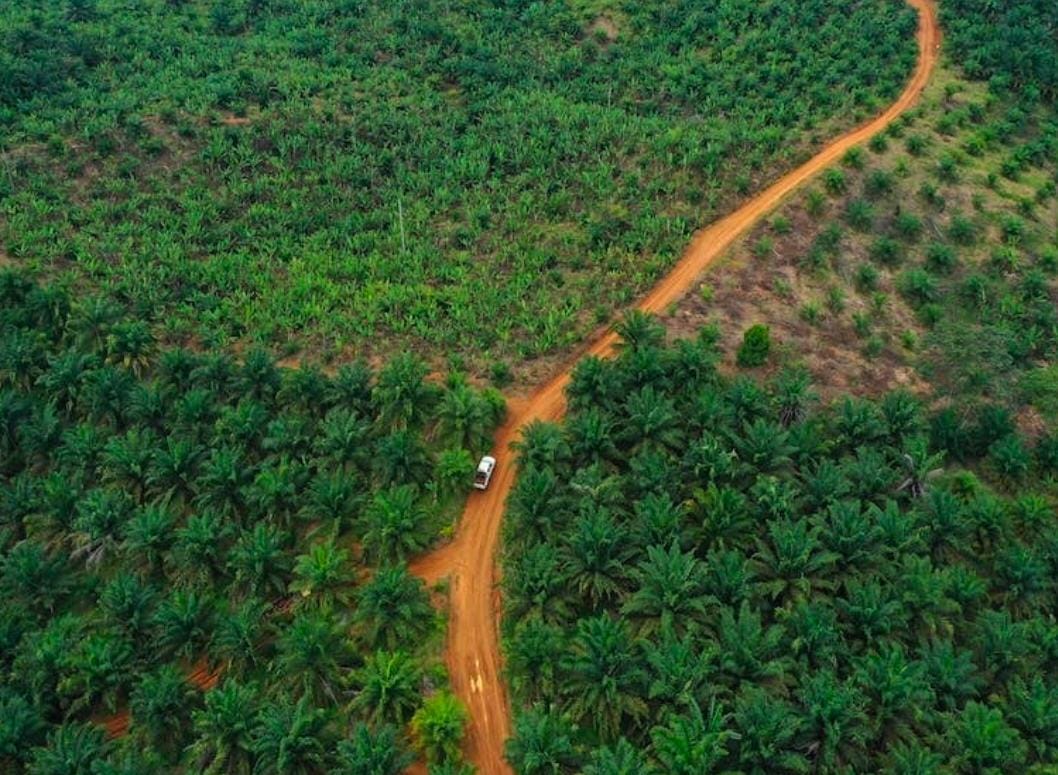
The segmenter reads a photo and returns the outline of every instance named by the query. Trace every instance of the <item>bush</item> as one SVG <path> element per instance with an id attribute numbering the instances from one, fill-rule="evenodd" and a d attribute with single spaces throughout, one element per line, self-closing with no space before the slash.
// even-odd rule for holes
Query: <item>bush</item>
<path id="1" fill-rule="evenodd" d="M 916 306 L 935 301 L 939 298 L 940 292 L 936 279 L 922 269 L 912 269 L 903 273 L 900 278 L 899 285 L 900 293 L 911 303 Z"/>
<path id="2" fill-rule="evenodd" d="M 930 244 L 926 251 L 926 268 L 937 274 L 949 274 L 956 267 L 958 259 L 954 250 L 951 246 L 943 243 L 935 242 Z"/>
<path id="3" fill-rule="evenodd" d="M 874 261 L 887 266 L 895 266 L 902 262 L 903 254 L 903 247 L 895 240 L 889 237 L 881 237 L 873 242 L 869 249 L 870 256 Z"/>
<path id="4" fill-rule="evenodd" d="M 847 183 L 845 174 L 839 169 L 832 168 L 825 171 L 823 175 L 823 183 L 826 191 L 833 196 L 837 196 L 845 192 L 847 188 Z"/>
<path id="5" fill-rule="evenodd" d="M 771 345 L 770 330 L 768 326 L 763 324 L 755 324 L 745 331 L 742 342 L 737 353 L 737 362 L 740 367 L 753 368 L 763 365 L 767 360 L 770 353 Z"/>
<path id="6" fill-rule="evenodd" d="M 948 234 L 951 239 L 958 244 L 966 246 L 972 245 L 976 242 L 977 230 L 972 220 L 960 214 L 954 214 L 948 228 Z"/>
<path id="7" fill-rule="evenodd" d="M 1015 482 L 1022 480 L 1030 470 L 1032 457 L 1019 437 L 1012 433 L 990 445 L 989 450 L 989 461 L 998 474 L 1005 479 Z"/>
<path id="8" fill-rule="evenodd" d="M 909 153 L 915 156 L 921 156 L 925 151 L 928 145 L 928 139 L 921 135 L 913 134 L 908 137 L 905 142 L 905 146 Z"/>
<path id="9" fill-rule="evenodd" d="M 814 189 L 806 194 L 805 207 L 806 211 L 811 217 L 816 218 L 820 217 L 826 208 L 826 199 L 822 192 Z"/>
<path id="10" fill-rule="evenodd" d="M 858 289 L 864 293 L 873 291 L 877 288 L 879 277 L 879 272 L 873 265 L 864 263 L 858 268 L 856 276 L 856 284 Z"/>
<path id="11" fill-rule="evenodd" d="M 865 192 L 874 199 L 888 194 L 892 192 L 894 188 L 894 182 L 892 174 L 884 170 L 876 169 L 870 172 L 865 181 Z"/>
<path id="12" fill-rule="evenodd" d="M 865 165 L 865 156 L 862 147 L 856 146 L 846 152 L 842 159 L 842 164 L 850 168 L 858 170 L 862 170 Z"/>
<path id="13" fill-rule="evenodd" d="M 856 229 L 865 232 L 870 230 L 873 225 L 874 215 L 874 211 L 870 204 L 866 201 L 861 199 L 854 199 L 847 205 L 845 216 L 848 223 Z"/>
<path id="14" fill-rule="evenodd" d="M 913 241 L 917 239 L 922 232 L 923 226 L 921 219 L 910 213 L 906 212 L 902 212 L 897 217 L 895 221 L 895 228 L 900 237 L 909 241 Z"/>

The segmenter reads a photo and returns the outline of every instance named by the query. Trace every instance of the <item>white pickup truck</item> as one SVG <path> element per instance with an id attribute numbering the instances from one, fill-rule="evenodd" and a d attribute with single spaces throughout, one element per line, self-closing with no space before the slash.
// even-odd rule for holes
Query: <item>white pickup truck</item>
<path id="1" fill-rule="evenodd" d="M 473 484 L 474 488 L 481 490 L 487 489 L 496 466 L 496 461 L 494 457 L 486 455 L 482 457 L 477 467 Z"/>

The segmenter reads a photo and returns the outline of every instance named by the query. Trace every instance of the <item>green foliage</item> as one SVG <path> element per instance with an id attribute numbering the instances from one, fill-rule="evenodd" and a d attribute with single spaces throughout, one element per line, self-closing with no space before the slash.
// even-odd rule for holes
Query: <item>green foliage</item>
<path id="1" fill-rule="evenodd" d="M 762 365 L 767 361 L 771 346 L 770 328 L 763 324 L 756 324 L 747 329 L 744 333 L 742 342 L 739 348 L 736 359 L 739 366 L 746 368 L 754 368 Z"/>
<path id="2" fill-rule="evenodd" d="M 159 338 L 176 343 L 261 344 L 274 351 L 383 354 L 427 346 L 434 355 L 464 354 L 469 368 L 483 375 L 492 364 L 569 348 L 596 325 L 584 311 L 622 306 L 673 262 L 693 228 L 756 186 L 762 170 L 793 163 L 808 143 L 811 128 L 833 120 L 850 123 L 898 94 L 914 62 L 914 12 L 900 4 L 870 2 L 849 10 L 838 0 L 811 0 L 796 7 L 773 0 L 702 9 L 690 2 L 596 10 L 581 1 L 540 6 L 428 0 L 411 8 L 382 3 L 299 3 L 246 0 L 115 2 L 33 0 L 0 8 L 0 131 L 4 151 L 19 158 L 0 173 L 0 246 L 16 263 L 59 271 L 78 287 L 130 305 L 137 327 L 156 322 Z M 142 339 L 115 342 L 114 358 L 136 358 Z M 599 42 L 598 19 L 614 20 L 616 38 Z M 764 70 L 749 64 L 761 53 L 772 61 Z"/>
<path id="3" fill-rule="evenodd" d="M 459 747 L 463 736 L 468 713 L 459 700 L 451 692 L 441 691 L 427 698 L 421 707 L 412 718 L 411 725 L 417 744 L 429 762 L 458 761 L 461 755 Z"/>
<path id="4" fill-rule="evenodd" d="M 362 363 L 346 364 L 330 377 L 313 368 L 282 369 L 259 350 L 242 359 L 152 347 L 120 349 L 91 322 L 103 319 L 117 331 L 138 330 L 90 299 L 75 303 L 57 287 L 38 287 L 11 271 L 0 272 L 2 377 L 0 388 L 0 588 L 11 611 L 0 624 L 0 768 L 44 772 L 88 772 L 88 761 L 101 772 L 363 772 L 362 755 L 380 772 L 407 762 L 404 727 L 419 708 L 425 674 L 435 675 L 437 615 L 422 584 L 401 563 L 433 541 L 461 503 L 480 449 L 505 411 L 495 390 L 474 391 L 458 375 L 436 385 L 421 361 L 410 355 L 391 360 L 376 373 Z M 109 744 L 84 723 L 127 708 L 131 713 L 130 744 Z M 203 693 L 187 677 L 218 668 L 224 681 Z M 339 742 L 348 718 L 373 725 Z M 137 768 L 121 769 L 130 745 L 137 748 Z M 14 415 L 33 433 L 13 430 Z"/>
<path id="5" fill-rule="evenodd" d="M 675 377 L 674 347 L 651 347 L 657 366 L 644 370 L 641 353 L 626 348 L 614 362 L 591 362 L 595 382 L 622 386 L 621 391 L 591 400 L 581 391 L 563 428 L 539 426 L 520 449 L 520 471 L 505 526 L 504 635 L 517 715 L 507 755 L 519 773 L 886 771 L 915 764 L 960 771 L 1046 768 L 1053 763 L 1054 672 L 1048 644 L 1056 635 L 1050 612 L 1058 591 L 1038 535 L 1052 535 L 1058 526 L 1048 498 L 1023 492 L 1035 460 L 1006 411 L 986 406 L 965 422 L 951 409 L 927 419 L 920 401 L 904 391 L 877 400 L 849 399 L 814 410 L 804 375 L 788 371 L 766 389 L 741 378 Z M 644 397 L 663 428 L 671 427 L 660 407 L 684 407 L 678 434 L 665 444 L 649 443 L 650 425 L 616 437 L 603 467 L 582 436 L 601 424 L 621 427 L 644 414 Z M 957 467 L 956 459 L 974 460 L 1019 490 L 1007 498 Z M 554 455 L 556 438 L 564 438 L 569 452 Z"/>
<path id="6" fill-rule="evenodd" d="M 1058 21 L 1058 10 L 1052 4 L 1025 0 L 1014 0 L 1001 4 L 984 3 L 979 0 L 955 0 L 940 9 L 945 30 L 956 59 L 971 77 L 989 81 L 993 88 L 999 91 L 1011 89 L 1021 92 L 1031 100 L 1041 96 L 1053 100 L 1058 94 L 1058 71 L 1054 67 L 1058 46 L 1052 33 Z"/>

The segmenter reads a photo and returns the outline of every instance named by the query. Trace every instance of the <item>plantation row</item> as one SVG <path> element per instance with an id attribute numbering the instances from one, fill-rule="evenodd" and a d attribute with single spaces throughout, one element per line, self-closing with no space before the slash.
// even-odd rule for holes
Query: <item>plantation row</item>
<path id="1" fill-rule="evenodd" d="M 166 342 L 251 343 L 328 358 L 428 345 L 434 360 L 461 353 L 479 372 L 568 347 L 657 278 L 681 251 L 691 230 L 794 160 L 833 124 L 871 113 L 899 90 L 914 59 L 914 14 L 901 2 L 873 0 L 850 9 L 837 0 L 651 4 L 420 2 L 413 3 L 204 0 L 126 4 L 114 0 L 33 1 L 0 8 L 0 122 L 5 163 L 0 178 L 0 246 L 13 261 L 95 288 L 158 324 Z"/>
<path id="2" fill-rule="evenodd" d="M 145 322 L 121 317 L 111 305 L 90 298 L 76 303 L 58 286 L 39 286 L 10 271 L 0 273 L 0 684 L 0 770 L 27 773 L 258 772 L 392 772 L 408 762 L 412 741 L 431 761 L 456 760 L 465 712 L 449 692 L 438 656 L 444 627 L 421 582 L 409 575 L 404 561 L 449 528 L 505 405 L 494 391 L 477 392 L 456 374 L 435 385 L 420 360 L 401 355 L 376 372 L 353 362 L 329 377 L 314 369 L 282 369 L 257 350 L 238 362 L 226 355 L 157 349 Z M 107 742 L 99 721 L 126 708 L 132 713 L 128 739 Z M 220 685 L 202 694 L 187 679 L 193 665 L 202 660 L 220 675 Z"/>
<path id="3" fill-rule="evenodd" d="M 1018 445 L 1035 481 L 1058 471 L 1053 438 L 1039 441 L 1030 453 L 998 405 L 953 414 L 932 412 L 907 393 L 893 392 L 876 401 L 848 398 L 820 409 L 803 374 L 785 371 L 768 383 L 719 376 L 714 331 L 666 346 L 657 323 L 635 313 L 620 326 L 625 348 L 614 362 L 587 359 L 578 365 L 568 390 L 571 412 L 563 425 L 533 424 L 519 447 L 520 475 L 505 519 L 504 622 L 507 663 L 518 716 L 507 756 L 521 775 L 541 773 L 866 772 L 1028 772 L 1058 761 L 1058 521 L 1050 498 L 1025 488 L 1004 496 L 1000 449 Z M 955 467 L 953 452 L 977 463 L 987 452 L 978 475 Z M 756 347 L 748 335 L 743 358 Z"/>

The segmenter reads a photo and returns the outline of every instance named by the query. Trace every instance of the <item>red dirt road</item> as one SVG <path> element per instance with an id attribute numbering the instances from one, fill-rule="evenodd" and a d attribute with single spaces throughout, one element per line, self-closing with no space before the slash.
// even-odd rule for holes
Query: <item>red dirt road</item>
<path id="1" fill-rule="evenodd" d="M 576 353 L 557 376 L 523 400 L 511 402 L 507 421 L 495 434 L 493 449 L 499 453 L 500 462 L 488 491 L 471 494 L 453 541 L 412 563 L 412 572 L 430 583 L 448 576 L 451 587 L 446 661 L 453 689 L 468 707 L 471 717 L 464 748 L 466 757 L 482 775 L 506 775 L 513 772 L 504 759 L 504 747 L 511 730 L 511 713 L 504 683 L 498 636 L 499 605 L 495 558 L 504 506 L 514 482 L 514 467 L 505 454 L 523 426 L 535 420 L 554 421 L 563 417 L 566 407 L 564 392 L 574 363 L 585 355 L 610 356 L 618 339 L 612 330 L 599 335 Z M 919 58 L 914 74 L 898 100 L 879 116 L 833 141 L 812 159 L 795 169 L 735 211 L 697 233 L 680 261 L 636 306 L 643 311 L 658 313 L 687 293 L 707 267 L 737 239 L 801 185 L 840 159 L 846 151 L 875 135 L 916 102 L 929 79 L 939 55 L 940 37 L 933 0 L 906 0 L 919 14 L 918 42 Z"/>

